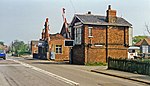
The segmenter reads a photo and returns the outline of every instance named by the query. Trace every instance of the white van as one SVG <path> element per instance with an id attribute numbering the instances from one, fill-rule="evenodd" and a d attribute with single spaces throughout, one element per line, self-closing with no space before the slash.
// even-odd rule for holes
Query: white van
<path id="1" fill-rule="evenodd" d="M 135 57 L 138 57 L 138 53 L 140 49 L 140 47 L 139 47 L 132 46 L 128 48 L 128 59 L 135 59 Z"/>

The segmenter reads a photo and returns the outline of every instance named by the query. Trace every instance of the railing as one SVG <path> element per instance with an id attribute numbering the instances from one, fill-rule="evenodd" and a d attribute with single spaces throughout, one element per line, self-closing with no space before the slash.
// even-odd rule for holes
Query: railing
<path id="1" fill-rule="evenodd" d="M 109 57 L 108 60 L 108 69 L 112 69 L 124 71 L 135 73 L 147 75 L 150 75 L 150 62 L 142 62 L 142 60 L 134 60 L 120 59 L 114 59 Z"/>

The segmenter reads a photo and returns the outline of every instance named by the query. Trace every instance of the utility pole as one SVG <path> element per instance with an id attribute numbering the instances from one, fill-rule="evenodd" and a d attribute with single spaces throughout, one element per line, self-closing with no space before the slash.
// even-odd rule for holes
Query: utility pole
<path id="1" fill-rule="evenodd" d="M 12 50 L 11 51 L 13 56 L 14 54 L 15 49 L 14 51 L 15 48 L 14 47 L 14 42 L 12 40 Z"/>

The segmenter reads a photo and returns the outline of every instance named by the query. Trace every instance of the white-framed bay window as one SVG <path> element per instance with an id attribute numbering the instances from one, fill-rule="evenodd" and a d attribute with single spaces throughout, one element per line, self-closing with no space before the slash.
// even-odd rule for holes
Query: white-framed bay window
<path id="1" fill-rule="evenodd" d="M 76 27 L 74 31 L 76 32 L 74 32 L 75 34 L 74 33 L 75 40 L 75 44 L 81 44 L 82 35 L 82 31 L 81 27 Z"/>

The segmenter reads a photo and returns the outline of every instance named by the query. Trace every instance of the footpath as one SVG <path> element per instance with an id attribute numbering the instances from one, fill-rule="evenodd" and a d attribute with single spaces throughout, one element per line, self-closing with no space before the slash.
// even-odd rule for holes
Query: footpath
<path id="1" fill-rule="evenodd" d="M 150 85 L 150 76 L 146 75 L 137 74 L 133 73 L 126 72 L 115 70 L 111 70 L 106 68 L 108 67 L 102 67 L 100 68 L 91 70 L 91 72 L 93 72 L 107 75 L 116 77 L 126 79 L 135 81 L 145 83 Z"/>

